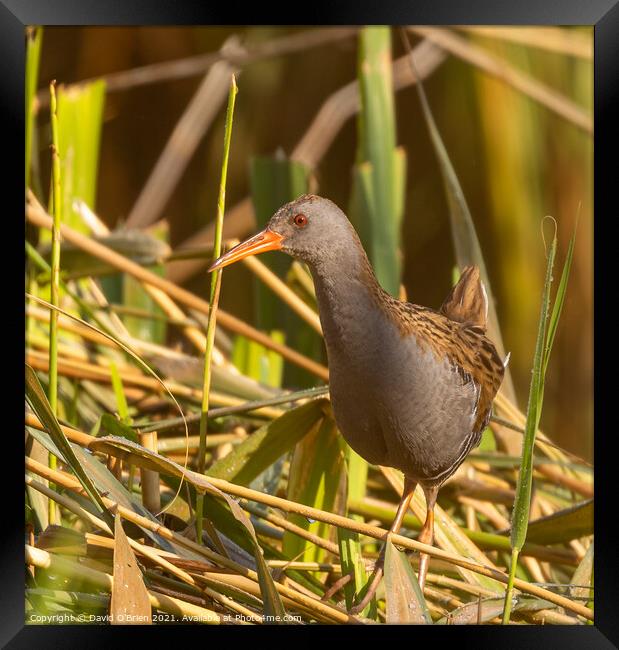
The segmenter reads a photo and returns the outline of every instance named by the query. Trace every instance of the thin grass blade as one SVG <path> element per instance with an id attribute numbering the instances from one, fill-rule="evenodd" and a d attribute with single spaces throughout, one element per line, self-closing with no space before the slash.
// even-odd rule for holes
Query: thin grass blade
<path id="1" fill-rule="evenodd" d="M 152 319 L 141 318 L 125 314 L 123 321 L 131 335 L 143 341 L 161 344 L 165 343 L 167 326 L 165 320 L 156 318 Z M 158 306 L 151 296 L 147 294 L 141 283 L 129 275 L 123 276 L 123 306 L 141 309 L 156 316 L 160 316 L 164 313 Z M 167 222 L 163 221 L 150 228 L 148 235 L 158 241 L 162 242 L 162 249 L 167 249 L 168 229 Z M 151 271 L 161 276 L 165 276 L 165 268 L 161 263 L 152 267 Z"/>
<path id="2" fill-rule="evenodd" d="M 547 360 L 546 349 L 552 275 L 557 246 L 556 229 L 547 256 L 547 265 L 543 291 L 529 396 L 522 451 L 522 462 L 520 468 L 512 516 L 510 541 L 512 548 L 510 571 L 510 581 L 507 587 L 503 615 L 503 624 L 508 624 L 510 617 L 513 579 L 516 573 L 519 554 L 526 540 L 529 518 L 533 471 L 533 454 L 536 432 L 539 426 L 543 401 L 545 372 Z"/>
<path id="3" fill-rule="evenodd" d="M 51 233 L 51 256 L 50 303 L 54 306 L 58 306 L 60 299 L 60 225 L 62 221 L 62 184 L 60 156 L 59 131 L 57 112 L 57 105 L 56 84 L 53 80 L 50 84 L 50 108 L 52 132 L 52 191 L 53 221 Z M 48 383 L 49 405 L 54 418 L 58 415 L 58 314 L 55 310 L 50 313 L 49 330 L 49 362 Z M 52 524 L 56 523 L 56 505 L 49 500 L 49 519 Z M 51 469 L 56 469 L 56 460 L 54 456 L 49 456 L 49 465 Z"/>
<path id="4" fill-rule="evenodd" d="M 550 292 L 557 242 L 555 234 L 548 253 L 546 276 L 544 284 L 530 390 L 523 444 L 523 452 L 512 518 L 511 539 L 512 547 L 520 551 L 526 539 L 531 495 L 533 467 L 533 453 L 535 434 L 539 425 L 543 400 L 545 347 L 550 303 Z"/>
<path id="5" fill-rule="evenodd" d="M 202 402 L 200 424 L 200 440 L 198 460 L 198 471 L 203 475 L 205 467 L 206 441 L 208 422 L 209 397 L 211 381 L 211 360 L 214 343 L 216 319 L 222 275 L 220 270 L 215 270 L 211 276 L 210 295 L 206 337 L 206 345 L 204 361 L 204 373 L 202 391 Z M 234 75 L 231 75 L 225 124 L 223 154 L 215 230 L 214 257 L 220 257 L 221 249 L 225 203 L 225 193 L 235 100 L 238 89 Z M 203 496 L 198 495 L 196 503 L 196 531 L 197 539 L 201 544 L 202 536 L 203 510 Z"/>
<path id="6" fill-rule="evenodd" d="M 112 385 L 116 399 L 118 414 L 121 420 L 127 424 L 131 424 L 130 419 L 128 406 L 125 393 L 120 375 L 119 373 L 117 364 L 113 362 L 110 365 L 110 372 L 112 380 Z"/>

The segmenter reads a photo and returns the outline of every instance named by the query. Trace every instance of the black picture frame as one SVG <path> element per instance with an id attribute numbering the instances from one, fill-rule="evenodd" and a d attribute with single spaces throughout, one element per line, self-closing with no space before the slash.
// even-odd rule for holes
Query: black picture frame
<path id="1" fill-rule="evenodd" d="M 614 245 L 606 232 L 616 212 L 616 153 L 619 149 L 617 121 L 619 114 L 619 0 L 470 0 L 466 3 L 456 0 L 395 0 L 388 3 L 353 2 L 266 4 L 209 3 L 202 0 L 125 0 L 118 2 L 95 0 L 0 0 L 0 105 L 3 110 L 3 157 L 8 163 L 3 174 L 5 204 L 4 225 L 16 222 L 23 210 L 23 161 L 25 45 L 24 28 L 28 25 L 225 25 L 240 24 L 305 25 L 310 19 L 317 24 L 391 24 L 594 25 L 594 197 L 596 217 L 595 240 L 595 368 L 595 424 L 597 432 L 594 442 L 596 479 L 595 626 L 569 627 L 516 626 L 512 627 L 443 627 L 440 633 L 427 628 L 406 629 L 403 642 L 417 644 L 427 641 L 448 643 L 503 644 L 510 648 L 520 647 L 603 648 L 619 647 L 619 564 L 611 523 L 615 519 L 610 500 L 603 495 L 613 495 L 613 473 L 616 456 L 611 452 L 615 430 L 610 421 L 613 381 L 604 377 L 603 367 L 616 368 L 607 352 L 614 352 L 608 330 L 612 285 L 604 286 L 606 275 L 604 247 Z M 24 626 L 23 491 L 3 507 L 3 528 L 0 546 L 0 647 L 94 647 L 114 643 L 120 629 L 107 626 Z M 20 434 L 21 408 L 15 408 L 16 426 L 5 428 L 5 453 L 17 455 L 23 439 Z M 10 327 L 9 340 L 23 340 L 23 316 L 4 317 Z M 352 629 L 347 627 L 329 629 L 331 643 L 347 643 Z M 213 638 L 212 628 L 174 626 L 175 639 L 188 630 Z M 153 628 L 135 627 L 130 630 L 133 640 L 152 640 Z M 17 281 L 11 288 L 15 290 L 13 315 L 23 314 L 21 288 Z M 23 377 L 19 343 L 13 349 L 16 374 Z M 23 383 L 14 381 L 15 404 L 23 404 Z M 279 635 L 279 630 L 264 627 L 259 631 L 255 633 Z M 23 249 L 15 243 L 14 251 L 18 257 Z M 353 631 L 367 634 L 373 628 Z M 19 471 L 19 463 L 9 463 Z M 382 637 L 385 627 L 377 627 Z"/>

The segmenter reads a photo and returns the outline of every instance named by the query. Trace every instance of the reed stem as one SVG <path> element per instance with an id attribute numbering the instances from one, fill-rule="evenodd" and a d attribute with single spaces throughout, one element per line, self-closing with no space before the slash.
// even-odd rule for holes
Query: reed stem
<path id="1" fill-rule="evenodd" d="M 61 211 L 62 201 L 61 186 L 56 89 L 56 84 L 55 80 L 50 83 L 50 103 L 51 111 L 52 143 L 51 147 L 52 155 L 53 203 L 53 216 L 51 254 L 51 270 L 50 301 L 53 306 L 59 306 L 60 235 Z M 58 416 L 58 405 L 57 401 L 58 389 L 58 370 L 57 366 L 58 350 L 58 311 L 52 310 L 50 314 L 49 340 L 49 382 L 48 389 L 50 406 L 55 416 Z M 49 516 L 50 524 L 58 524 L 56 505 L 51 499 L 49 505 Z M 56 456 L 49 453 L 49 465 L 50 469 L 56 469 Z"/>
<path id="2" fill-rule="evenodd" d="M 221 270 L 215 270 L 211 276 L 210 299 L 207 326 L 202 401 L 199 432 L 200 438 L 198 460 L 198 472 L 204 475 L 207 432 L 208 424 L 209 397 L 211 378 L 211 359 L 214 343 L 217 309 L 221 284 Z M 224 135 L 224 148 L 217 211 L 213 254 L 215 258 L 220 257 L 225 205 L 225 193 L 235 100 L 238 89 L 234 75 L 232 75 L 229 92 Z M 202 543 L 203 495 L 198 494 L 196 500 L 196 531 L 198 543 Z"/>

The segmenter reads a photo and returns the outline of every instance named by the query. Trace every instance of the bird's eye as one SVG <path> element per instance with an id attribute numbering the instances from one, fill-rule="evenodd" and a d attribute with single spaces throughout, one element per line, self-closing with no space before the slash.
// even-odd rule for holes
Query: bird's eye
<path id="1" fill-rule="evenodd" d="M 307 217 L 303 214 L 298 214 L 293 217 L 293 223 L 298 227 L 302 228 L 306 226 L 308 222 L 308 221 Z"/>

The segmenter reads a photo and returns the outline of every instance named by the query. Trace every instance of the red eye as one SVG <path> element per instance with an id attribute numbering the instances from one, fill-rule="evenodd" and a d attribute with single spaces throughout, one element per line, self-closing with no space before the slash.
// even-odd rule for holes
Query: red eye
<path id="1" fill-rule="evenodd" d="M 293 219 L 293 223 L 298 227 L 302 228 L 306 226 L 308 222 L 308 221 L 307 217 L 303 214 L 296 214 Z"/>

